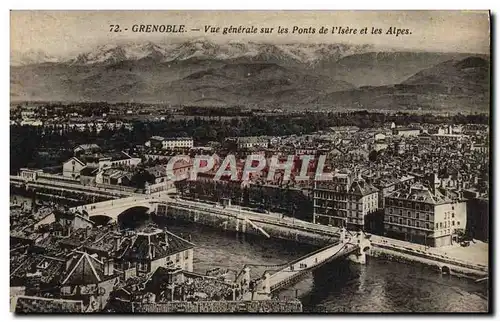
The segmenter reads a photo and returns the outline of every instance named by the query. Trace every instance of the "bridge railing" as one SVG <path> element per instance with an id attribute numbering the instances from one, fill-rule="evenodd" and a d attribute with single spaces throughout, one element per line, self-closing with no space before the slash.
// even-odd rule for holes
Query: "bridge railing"
<path id="1" fill-rule="evenodd" d="M 134 196 L 118 199 L 104 201 L 71 208 L 71 210 L 76 211 L 80 211 L 84 210 L 91 214 L 95 212 L 116 208 L 127 207 L 141 204 L 145 202 L 150 203 L 154 203 L 158 202 L 159 198 L 160 197 L 148 195 L 144 195 L 142 196 Z"/>
<path id="2" fill-rule="evenodd" d="M 80 183 L 79 179 L 71 178 L 72 177 L 67 177 L 60 175 L 46 173 L 40 172 L 41 173 L 37 173 L 37 180 L 40 179 L 54 180 L 58 181 L 74 183 Z"/>
<path id="3" fill-rule="evenodd" d="M 353 245 L 348 242 L 343 243 L 338 243 L 324 247 L 311 253 L 306 255 L 287 264 L 284 268 L 277 272 L 268 276 L 270 280 L 278 278 L 280 275 L 284 275 L 283 278 L 274 283 L 269 286 L 271 292 L 281 288 L 289 283 L 294 281 L 301 277 L 302 275 L 319 266 L 330 260 L 330 259 L 351 246 L 353 248 L 347 252 L 351 252 L 356 249 L 357 245 Z M 335 247 L 340 247 L 332 254 L 328 254 L 328 256 L 321 257 L 320 260 L 314 262 L 312 266 L 309 266 L 295 270 L 293 266 L 303 261 L 313 257 L 321 253 L 325 253 Z M 257 280 L 258 287 L 261 287 L 264 281 L 264 277 L 262 277 Z M 295 272 L 291 275 L 282 273 L 288 270 Z M 270 271 L 266 271 L 263 275 L 264 276 Z"/>

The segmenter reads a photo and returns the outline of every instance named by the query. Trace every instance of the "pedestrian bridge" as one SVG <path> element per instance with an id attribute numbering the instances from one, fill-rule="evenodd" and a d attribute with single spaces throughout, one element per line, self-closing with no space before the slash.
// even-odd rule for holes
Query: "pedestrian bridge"
<path id="1" fill-rule="evenodd" d="M 265 300 L 270 298 L 272 293 L 276 292 L 296 283 L 308 273 L 330 261 L 340 258 L 347 257 L 351 260 L 360 263 L 365 263 L 366 259 L 366 253 L 369 249 L 370 245 L 370 241 L 366 239 L 363 233 L 359 233 L 355 236 L 347 236 L 348 233 L 342 228 L 340 240 L 336 243 L 329 245 L 293 261 L 285 265 L 281 269 L 272 271 L 267 271 L 257 280 L 251 281 L 250 276 L 250 268 L 246 266 L 238 276 L 236 282 L 240 284 L 247 291 L 244 296 L 244 300 Z"/>

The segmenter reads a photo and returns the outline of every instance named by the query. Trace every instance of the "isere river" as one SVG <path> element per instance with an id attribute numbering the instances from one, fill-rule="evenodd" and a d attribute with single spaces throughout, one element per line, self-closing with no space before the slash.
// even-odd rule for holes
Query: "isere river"
<path id="1" fill-rule="evenodd" d="M 297 296 L 302 303 L 304 312 L 488 312 L 488 289 L 485 283 L 476 284 L 473 280 L 447 275 L 442 275 L 428 267 L 418 264 L 406 264 L 368 257 L 366 265 L 359 265 L 347 260 L 335 261 L 323 266 L 311 273 L 298 283 L 281 292 L 278 296 L 282 298 Z M 316 247 L 287 241 L 220 231 L 209 227 L 193 224 L 169 222 L 167 229 L 184 237 L 189 236 L 195 245 L 194 256 L 194 268 L 196 272 L 203 273 L 215 267 L 238 271 L 246 264 L 251 264 L 252 278 L 260 275 L 269 267 L 263 266 L 289 262 L 314 250 Z"/>
<path id="2" fill-rule="evenodd" d="M 476 283 L 470 279 L 441 274 L 426 266 L 418 264 L 407 264 L 368 257 L 366 265 L 357 264 L 346 260 L 334 261 L 323 266 L 309 274 L 296 284 L 277 294 L 281 298 L 297 297 L 302 303 L 304 312 L 417 312 L 421 313 L 446 312 L 488 312 L 488 287 L 486 283 Z M 259 276 L 272 265 L 284 264 L 309 253 L 318 248 L 314 246 L 260 236 L 247 235 L 223 231 L 213 228 L 192 223 L 169 222 L 163 222 L 159 225 L 178 235 L 189 239 L 195 244 L 194 253 L 194 271 L 204 274 L 209 269 L 220 268 L 238 272 L 246 265 L 251 265 L 251 275 L 254 279 Z M 136 228 L 148 224 L 149 220 L 144 221 L 143 214 L 138 213 L 131 216 L 141 220 L 126 223 L 127 228 Z"/>

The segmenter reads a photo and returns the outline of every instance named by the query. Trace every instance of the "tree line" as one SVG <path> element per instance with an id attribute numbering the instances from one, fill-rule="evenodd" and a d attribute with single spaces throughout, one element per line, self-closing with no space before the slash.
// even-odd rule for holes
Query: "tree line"
<path id="1" fill-rule="evenodd" d="M 458 114 L 453 116 L 419 115 L 404 113 L 393 114 L 375 113 L 364 111 L 355 112 L 330 113 L 297 113 L 285 115 L 255 116 L 244 118 L 220 119 L 206 119 L 195 117 L 191 119 L 168 119 L 160 122 L 134 121 L 131 131 L 124 128 L 116 129 L 104 129 L 98 132 L 95 126 L 91 125 L 83 132 L 68 128 L 61 129 L 48 127 L 36 127 L 12 125 L 10 129 L 11 140 L 10 149 L 10 167 L 11 173 L 15 173 L 22 167 L 30 166 L 37 167 L 48 166 L 36 162 L 41 151 L 62 151 L 56 155 L 62 159 L 72 154 L 73 148 L 80 144 L 95 143 L 99 145 L 105 150 L 125 150 L 144 143 L 152 136 L 158 135 L 166 137 L 174 137 L 187 136 L 193 137 L 197 145 L 204 145 L 211 141 L 221 142 L 227 137 L 271 135 L 269 136 L 301 135 L 327 129 L 334 126 L 356 126 L 361 128 L 380 127 L 389 122 L 394 122 L 399 125 L 407 125 L 413 123 L 429 123 L 438 124 L 442 123 L 457 124 L 489 124 L 489 116 L 485 114 L 469 115 Z"/>

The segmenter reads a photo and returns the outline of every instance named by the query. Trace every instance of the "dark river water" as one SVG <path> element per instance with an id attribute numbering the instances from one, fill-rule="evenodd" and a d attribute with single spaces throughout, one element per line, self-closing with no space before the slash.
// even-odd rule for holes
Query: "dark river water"
<path id="1" fill-rule="evenodd" d="M 346 260 L 329 263 L 315 271 L 298 283 L 279 294 L 281 298 L 298 296 L 303 304 L 304 311 L 325 312 L 485 312 L 488 308 L 486 284 L 478 284 L 471 280 L 440 274 L 422 265 L 412 265 L 387 261 L 369 257 L 366 265 L 359 265 Z M 315 247 L 262 237 L 238 235 L 235 233 L 223 232 L 207 227 L 191 224 L 169 223 L 168 230 L 185 237 L 190 236 L 192 242 L 196 245 L 194 253 L 194 265 L 195 271 L 202 273 L 211 268 L 218 267 L 238 271 L 246 264 L 256 264 L 252 269 L 252 277 L 257 277 L 269 268 L 260 265 L 269 265 L 285 263 L 311 252 Z"/>

